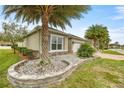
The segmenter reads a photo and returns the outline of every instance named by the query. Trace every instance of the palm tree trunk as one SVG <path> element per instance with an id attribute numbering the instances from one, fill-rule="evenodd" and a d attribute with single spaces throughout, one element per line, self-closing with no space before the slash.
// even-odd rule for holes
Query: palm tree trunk
<path id="1" fill-rule="evenodd" d="M 100 39 L 98 39 L 97 42 L 97 48 L 99 51 L 100 45 Z"/>
<path id="2" fill-rule="evenodd" d="M 48 43 L 48 35 L 49 33 L 48 28 L 48 24 L 49 18 L 47 13 L 46 11 L 42 17 L 42 32 L 41 30 L 42 36 L 42 43 L 41 41 L 42 47 L 42 56 L 41 54 L 42 61 L 40 61 L 44 64 L 48 64 L 50 62 L 49 58 L 49 54 Z"/>
<path id="3" fill-rule="evenodd" d="M 95 38 L 93 44 L 94 48 L 96 48 L 96 40 Z"/>

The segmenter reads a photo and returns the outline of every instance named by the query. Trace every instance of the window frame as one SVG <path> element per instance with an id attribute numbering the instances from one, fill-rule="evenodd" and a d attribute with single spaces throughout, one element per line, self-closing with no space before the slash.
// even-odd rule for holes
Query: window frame
<path id="1" fill-rule="evenodd" d="M 56 51 L 63 51 L 63 49 L 64 43 L 63 45 L 64 41 L 64 36 L 57 35 L 51 34 L 50 37 L 50 51 L 54 51 L 53 52 Z M 55 37 L 56 37 L 56 49 L 54 50 L 52 48 L 52 38 Z M 60 43 L 58 42 L 58 38 L 62 38 L 62 43 Z M 58 49 L 58 44 L 62 44 L 62 48 L 60 49 Z"/>

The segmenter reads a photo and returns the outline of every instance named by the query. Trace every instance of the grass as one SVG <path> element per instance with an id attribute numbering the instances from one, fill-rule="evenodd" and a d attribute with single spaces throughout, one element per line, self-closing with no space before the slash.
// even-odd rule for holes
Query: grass
<path id="1" fill-rule="evenodd" d="M 9 82 L 7 79 L 7 71 L 10 66 L 15 63 L 19 61 L 20 59 L 21 58 L 17 55 L 12 53 L 14 52 L 13 51 L 5 49 L 0 49 L 0 88 L 7 87 L 13 87 Z"/>
<path id="2" fill-rule="evenodd" d="M 52 85 L 49 87 L 67 87 L 74 88 L 78 87 L 85 88 L 107 87 L 124 87 L 124 61 L 117 61 L 108 59 L 104 59 L 99 58 L 92 60 L 80 65 L 71 75 L 60 84 L 56 85 Z M 0 50 L 0 87 L 13 87 L 9 82 L 7 79 L 7 71 L 9 67 L 10 66 L 15 63 L 19 61 L 20 59 L 18 55 L 14 54 L 13 54 L 11 50 Z"/>
<path id="3" fill-rule="evenodd" d="M 106 54 L 110 54 L 119 55 L 124 55 L 124 54 L 120 53 L 116 51 L 110 50 L 103 50 L 102 52 Z"/>
<path id="4" fill-rule="evenodd" d="M 56 85 L 52 85 L 49 87 L 58 87 L 62 88 L 60 87 L 71 88 L 101 88 L 108 87 L 106 88 L 113 87 L 124 87 L 124 61 L 117 61 L 108 59 L 104 59 L 98 58 L 97 59 L 90 61 L 86 62 L 85 64 L 81 64 L 71 75 L 60 84 Z"/>

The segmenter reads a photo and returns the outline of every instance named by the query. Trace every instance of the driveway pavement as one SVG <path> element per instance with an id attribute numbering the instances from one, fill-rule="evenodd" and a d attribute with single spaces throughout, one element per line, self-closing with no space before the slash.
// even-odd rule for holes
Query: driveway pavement
<path id="1" fill-rule="evenodd" d="M 95 53 L 95 56 L 103 58 L 106 58 L 116 60 L 124 60 L 124 56 L 122 55 L 117 55 L 109 54 L 105 54 L 100 52 L 96 52 L 98 53 Z"/>

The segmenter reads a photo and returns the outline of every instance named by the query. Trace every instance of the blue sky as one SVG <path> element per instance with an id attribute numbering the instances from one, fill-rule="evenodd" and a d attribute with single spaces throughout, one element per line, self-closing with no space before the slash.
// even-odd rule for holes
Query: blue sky
<path id="1" fill-rule="evenodd" d="M 72 28 L 71 28 L 67 26 L 65 32 L 71 33 L 81 37 L 84 37 L 84 34 L 87 28 L 93 24 L 101 24 L 108 27 L 109 32 L 110 36 L 110 37 L 112 40 L 112 42 L 118 41 L 120 44 L 124 44 L 124 6 L 108 5 L 98 5 L 94 6 L 91 6 L 92 9 L 87 13 L 89 14 L 84 14 L 84 18 L 83 18 L 80 20 L 73 20 L 71 21 L 72 25 Z M 2 6 L 0 6 L 0 31 L 2 31 L 2 22 L 5 21 L 4 19 L 2 12 L 1 14 L 2 10 Z M 31 24 L 29 25 L 28 25 L 28 29 L 34 29 L 32 28 L 36 26 L 36 24 L 34 25 Z M 12 16 L 6 20 L 7 21 L 13 21 L 13 16 Z M 27 25 L 27 24 L 23 24 L 26 25 Z"/>

